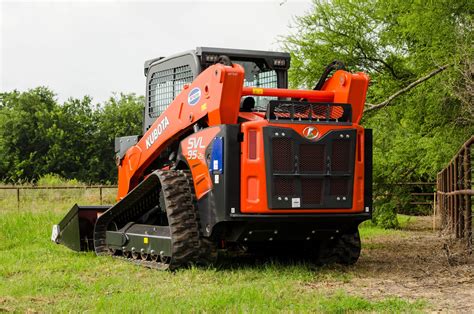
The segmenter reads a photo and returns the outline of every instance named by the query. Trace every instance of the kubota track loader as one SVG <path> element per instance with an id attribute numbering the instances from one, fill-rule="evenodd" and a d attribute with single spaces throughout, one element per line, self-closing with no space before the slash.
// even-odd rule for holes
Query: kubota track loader
<path id="1" fill-rule="evenodd" d="M 368 86 L 368 77 L 363 73 L 351 73 L 342 69 L 341 63 L 335 62 L 329 66 L 313 90 L 287 90 L 290 56 L 286 53 L 210 48 L 201 47 L 194 50 L 164 58 L 153 59 L 145 62 L 146 98 L 143 135 L 118 138 L 115 143 L 118 183 L 117 203 L 112 206 L 74 206 L 61 222 L 53 227 L 52 240 L 77 251 L 93 250 L 99 255 L 108 254 L 160 269 L 172 269 L 192 263 L 207 264 L 215 261 L 218 250 L 239 246 L 251 251 L 271 250 L 282 253 L 301 252 L 322 262 L 356 263 L 360 253 L 359 223 L 371 217 L 372 151 L 372 131 L 359 126 Z"/>

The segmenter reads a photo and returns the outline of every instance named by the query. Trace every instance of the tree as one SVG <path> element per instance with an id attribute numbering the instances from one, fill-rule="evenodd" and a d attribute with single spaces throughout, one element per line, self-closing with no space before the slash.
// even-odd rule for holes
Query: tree
<path id="1" fill-rule="evenodd" d="M 472 104 L 472 57 L 469 62 L 464 56 L 473 56 L 472 34 L 474 2 L 466 0 L 431 1 L 375 0 L 354 1 L 346 0 L 327 1 L 315 0 L 310 13 L 296 19 L 296 34 L 286 38 L 284 45 L 292 53 L 292 65 L 289 82 L 294 86 L 312 87 L 326 64 L 335 59 L 343 60 L 350 70 L 365 71 L 372 77 L 366 102 L 381 105 L 374 108 L 369 106 L 362 123 L 367 127 L 374 129 L 374 174 L 376 210 L 375 218 L 389 226 L 396 226 L 395 210 L 405 210 L 408 206 L 407 190 L 399 187 L 392 189 L 394 183 L 414 181 L 434 181 L 437 173 L 449 160 L 464 141 L 474 132 Z"/>
<path id="2" fill-rule="evenodd" d="M 81 99 L 70 98 L 62 104 L 58 104 L 52 91 L 44 87 L 39 87 L 22 93 L 17 91 L 0 94 L 0 180 L 4 182 L 33 182 L 42 176 L 51 173 L 69 179 L 77 179 L 84 182 L 93 183 L 115 182 L 117 172 L 114 160 L 114 137 L 137 134 L 141 133 L 144 98 L 133 94 L 125 94 L 115 95 L 103 104 L 93 105 L 90 97 L 86 96 Z"/>
<path id="3" fill-rule="evenodd" d="M 54 93 L 48 89 L 43 87 L 39 87 L 23 93 L 16 91 L 0 94 L 0 158 L 1 162 L 0 167 L 0 180 L 14 182 L 37 179 L 39 175 L 47 173 L 49 170 L 48 155 L 49 149 L 52 143 L 48 133 L 55 123 L 59 108 L 56 102 Z"/>
<path id="4" fill-rule="evenodd" d="M 97 148 L 97 152 L 90 161 L 94 168 L 100 169 L 100 173 L 96 174 L 99 181 L 104 181 L 115 182 L 117 175 L 117 171 L 115 163 L 114 144 L 114 139 L 117 137 L 132 135 L 138 135 L 142 134 L 143 120 L 144 97 L 133 94 L 121 94 L 111 97 L 99 107 L 98 116 L 97 127 L 99 131 L 97 141 L 101 146 Z"/>

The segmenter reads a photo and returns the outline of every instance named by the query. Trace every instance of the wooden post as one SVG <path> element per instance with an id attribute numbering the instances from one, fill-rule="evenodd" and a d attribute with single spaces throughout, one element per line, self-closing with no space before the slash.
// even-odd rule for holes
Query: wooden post
<path id="1" fill-rule="evenodd" d="M 102 191 L 102 186 L 99 187 L 100 197 L 100 204 L 101 206 L 103 202 L 102 199 L 102 194 L 103 196 Z"/>
<path id="2" fill-rule="evenodd" d="M 17 207 L 19 211 L 20 209 L 20 190 L 18 187 L 16 190 L 17 202 Z"/>
<path id="3" fill-rule="evenodd" d="M 466 194 L 464 197 L 464 201 L 465 205 L 464 210 L 464 236 L 466 239 L 467 247 L 470 254 L 472 250 L 472 243 L 473 239 L 472 238 L 473 234 L 472 225 L 472 211 L 471 196 Z M 465 148 L 464 161 L 464 181 L 465 189 L 472 189 L 471 166 L 471 147 L 470 145 Z"/>

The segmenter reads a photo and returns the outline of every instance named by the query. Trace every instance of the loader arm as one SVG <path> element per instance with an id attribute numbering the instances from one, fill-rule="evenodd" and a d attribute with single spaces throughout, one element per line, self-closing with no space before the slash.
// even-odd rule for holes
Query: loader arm
<path id="1" fill-rule="evenodd" d="M 157 119 L 143 136 L 137 144 L 129 149 L 118 167 L 118 178 L 119 184 L 117 200 L 121 199 L 142 180 L 147 173 L 147 169 L 168 145 L 178 138 L 198 121 L 204 118 L 209 126 L 236 123 L 239 110 L 239 104 L 244 78 L 244 70 L 240 65 L 226 66 L 217 63 L 201 73 L 190 86 L 185 86 L 183 90 Z"/>

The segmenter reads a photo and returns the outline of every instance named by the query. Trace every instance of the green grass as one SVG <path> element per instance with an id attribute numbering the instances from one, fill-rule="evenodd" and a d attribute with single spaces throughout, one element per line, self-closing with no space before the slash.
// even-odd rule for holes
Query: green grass
<path id="1" fill-rule="evenodd" d="M 211 313 L 230 312 L 322 312 L 333 313 L 356 312 L 418 312 L 425 306 L 425 302 L 411 302 L 398 298 L 390 298 L 374 301 L 351 295 L 344 291 L 313 287 L 311 283 L 325 281 L 338 281 L 347 282 L 353 279 L 353 272 L 357 272 L 357 266 L 349 268 L 332 266 L 320 268 L 304 263 L 285 264 L 269 261 L 258 265 L 238 264 L 224 267 L 204 269 L 196 268 L 181 270 L 174 273 L 147 269 L 107 257 L 97 257 L 91 253 L 76 253 L 49 241 L 51 225 L 59 221 L 73 202 L 66 204 L 69 199 L 57 196 L 56 202 L 44 202 L 42 211 L 37 208 L 19 211 L 14 209 L 0 211 L 0 311 L 79 312 L 89 311 L 98 312 L 207 312 Z M 372 226 L 365 226 L 361 229 L 362 239 L 397 231 L 388 231 Z"/>

